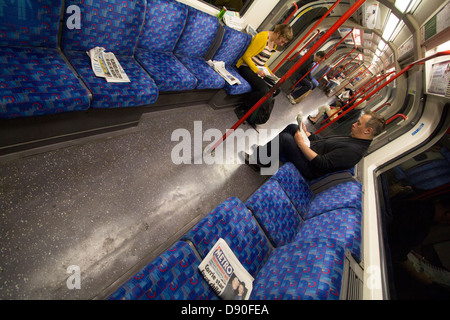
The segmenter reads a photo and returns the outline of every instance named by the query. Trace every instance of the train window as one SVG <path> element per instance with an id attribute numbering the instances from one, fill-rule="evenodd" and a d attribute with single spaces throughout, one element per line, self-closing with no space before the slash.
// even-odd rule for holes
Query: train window
<path id="1" fill-rule="evenodd" d="M 384 210 L 386 258 L 388 262 L 389 286 L 391 299 L 450 299 L 450 293 L 450 135 L 448 131 L 436 144 L 416 156 L 407 158 L 400 164 L 381 175 L 381 183 L 385 200 L 385 206 Z"/>
<path id="2" fill-rule="evenodd" d="M 228 10 L 233 11 L 240 12 L 238 13 L 242 16 L 245 12 L 250 6 L 253 1 L 254 0 L 199 0 L 197 1 L 204 2 L 205 2 L 218 8 L 218 9 L 222 9 L 224 7 Z"/>

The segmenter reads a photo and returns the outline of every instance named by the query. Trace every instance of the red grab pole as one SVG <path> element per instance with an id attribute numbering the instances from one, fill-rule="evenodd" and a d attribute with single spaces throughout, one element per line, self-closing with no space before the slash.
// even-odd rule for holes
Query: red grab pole
<path id="1" fill-rule="evenodd" d="M 390 75 L 391 73 L 385 75 L 374 84 L 364 91 L 360 93 L 356 94 L 353 95 L 348 101 L 341 109 L 343 109 L 346 107 L 350 104 L 357 100 L 357 98 L 361 97 L 362 96 L 371 90 L 377 85 Z M 331 116 L 330 114 L 330 119 L 339 112 L 340 108 L 339 110 L 336 110 Z M 324 119 L 321 123 L 321 124 L 325 123 L 328 119 Z M 357 105 L 350 107 L 349 110 L 351 110 Z M 377 91 L 379 90 L 374 90 Z"/>
<path id="2" fill-rule="evenodd" d="M 336 31 L 344 22 L 350 18 L 353 14 L 366 0 L 356 0 L 355 2 L 336 22 L 311 48 L 305 55 L 301 57 L 289 71 L 273 86 L 269 92 L 258 101 L 255 105 L 224 134 L 222 138 L 214 144 L 211 151 L 213 151 L 240 125 L 272 95 L 301 65 Z"/>
<path id="3" fill-rule="evenodd" d="M 293 15 L 294 17 L 294 15 L 298 9 L 298 6 L 296 2 L 294 2 L 293 5 L 295 8 L 293 12 L 289 15 L 283 23 L 286 24 L 287 24 L 292 17 Z"/>
<path id="4" fill-rule="evenodd" d="M 387 81 L 382 85 L 375 90 L 370 93 L 355 104 L 350 108 L 344 111 L 343 113 L 315 132 L 316 134 L 320 132 L 327 127 L 345 115 L 350 111 L 379 91 L 386 86 L 413 67 L 417 65 L 422 64 L 426 61 L 438 57 L 446 55 L 450 55 L 450 50 L 445 50 L 447 51 L 438 52 L 433 55 L 424 58 L 416 61 L 412 63 L 398 73 Z M 366 90 L 366 92 L 371 89 L 370 88 Z M 385 80 L 381 79 L 380 81 Z"/>
<path id="5" fill-rule="evenodd" d="M 278 69 L 291 54 L 312 32 L 313 30 L 317 28 L 317 27 L 339 3 L 342 0 L 337 0 L 330 8 L 322 17 L 322 18 L 317 21 L 314 25 L 307 33 L 297 44 L 282 60 L 273 70 L 273 72 L 276 72 Z"/>
<path id="6" fill-rule="evenodd" d="M 352 31 L 351 31 L 335 45 L 330 49 L 324 57 L 320 59 L 320 61 L 314 64 L 313 67 L 308 70 L 295 84 L 291 86 L 290 90 L 291 90 L 301 81 L 310 73 L 311 73 L 314 68 L 315 68 L 317 64 L 319 64 L 323 61 L 327 59 L 335 50 L 353 31 L 353 28 Z"/>
<path id="7" fill-rule="evenodd" d="M 353 53 L 354 50 L 356 50 L 356 47 L 342 59 L 337 63 L 336 63 L 334 67 L 330 68 L 331 69 L 327 71 L 318 81 L 319 82 L 327 75 L 343 62 L 351 53 Z"/>

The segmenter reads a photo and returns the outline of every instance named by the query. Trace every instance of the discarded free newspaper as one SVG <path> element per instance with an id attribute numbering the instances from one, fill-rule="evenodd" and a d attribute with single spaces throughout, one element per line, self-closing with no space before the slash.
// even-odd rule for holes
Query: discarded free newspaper
<path id="1" fill-rule="evenodd" d="M 224 300 L 248 300 L 253 287 L 253 283 L 254 279 L 241 264 L 224 239 L 220 238 L 205 258 L 199 265 L 199 269 L 204 277 L 215 292 Z"/>
<path id="2" fill-rule="evenodd" d="M 225 67 L 225 63 L 222 61 L 208 60 L 207 63 L 220 75 L 231 85 L 237 84 L 241 84 L 240 80 L 233 76 Z"/>
<path id="3" fill-rule="evenodd" d="M 92 69 L 97 77 L 101 77 L 105 78 L 107 82 L 131 82 L 117 59 L 113 53 L 104 51 L 106 50 L 102 47 L 95 47 L 87 52 L 87 53 L 91 60 Z"/>

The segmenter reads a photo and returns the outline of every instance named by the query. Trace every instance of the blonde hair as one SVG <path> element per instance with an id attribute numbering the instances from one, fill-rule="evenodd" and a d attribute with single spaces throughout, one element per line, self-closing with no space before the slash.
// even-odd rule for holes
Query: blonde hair
<path id="1" fill-rule="evenodd" d="M 286 24 L 282 24 L 275 26 L 274 31 L 274 32 L 278 34 L 284 38 L 288 41 L 292 40 L 293 36 L 293 31 L 291 26 Z"/>

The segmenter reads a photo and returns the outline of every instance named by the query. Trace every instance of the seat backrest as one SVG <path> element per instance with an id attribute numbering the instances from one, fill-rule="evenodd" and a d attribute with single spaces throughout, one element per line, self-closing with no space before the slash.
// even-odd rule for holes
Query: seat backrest
<path id="1" fill-rule="evenodd" d="M 66 8 L 72 5 L 79 6 L 81 15 L 81 29 L 70 29 L 64 23 L 61 46 L 63 50 L 87 51 L 95 47 L 104 47 L 106 51 L 111 52 L 117 55 L 133 55 L 139 34 L 142 28 L 145 12 L 145 0 L 134 1 L 112 0 L 86 0 L 82 3 L 78 0 L 66 0 L 65 3 Z M 65 22 L 70 17 L 71 13 L 65 12 Z"/>
<path id="2" fill-rule="evenodd" d="M 203 260 L 219 238 L 223 238 L 247 271 L 254 277 L 264 265 L 272 251 L 272 247 L 266 237 L 253 218 L 251 213 L 239 199 L 232 197 L 223 202 L 208 214 L 189 232 L 182 237 L 182 240 L 191 241 Z"/>
<path id="3" fill-rule="evenodd" d="M 215 54 L 212 60 L 220 61 L 224 61 L 226 66 L 234 66 L 239 58 L 240 58 L 250 44 L 252 38 L 249 34 L 242 32 L 238 31 L 227 26 L 224 26 L 225 31 L 222 43 Z"/>
<path id="4" fill-rule="evenodd" d="M 219 27 L 219 22 L 218 18 L 188 6 L 188 18 L 183 32 L 173 52 L 177 55 L 191 57 L 199 57 L 203 58 L 205 56 L 214 40 L 217 31 Z"/>
<path id="5" fill-rule="evenodd" d="M 153 300 L 204 300 L 219 299 L 212 289 L 201 274 L 198 268 L 200 261 L 193 250 L 187 243 L 179 241 L 148 264 L 112 294 L 108 298 L 108 300 L 136 300 L 140 299 Z"/>
<path id="6" fill-rule="evenodd" d="M 0 46 L 31 47 L 37 47 L 56 48 L 58 43 L 58 34 L 60 27 L 60 22 L 62 6 L 62 0 L 7 1 L 0 0 Z"/>
<path id="7" fill-rule="evenodd" d="M 277 180 L 296 208 L 303 219 L 305 219 L 309 209 L 309 206 L 314 197 L 314 195 L 312 191 L 309 187 L 307 182 L 292 163 L 288 162 L 281 167 L 271 178 Z"/>
<path id="8" fill-rule="evenodd" d="M 164 52 L 173 52 L 176 44 L 185 26 L 188 14 L 188 10 L 187 6 L 174 0 L 148 0 L 144 25 L 139 39 L 138 46 L 140 48 L 153 51 Z"/>
<path id="9" fill-rule="evenodd" d="M 265 183 L 247 200 L 245 204 L 249 208 L 272 243 L 275 248 L 286 244 L 290 242 L 295 238 L 303 223 L 301 217 L 280 185 L 275 179 L 270 179 Z"/>

